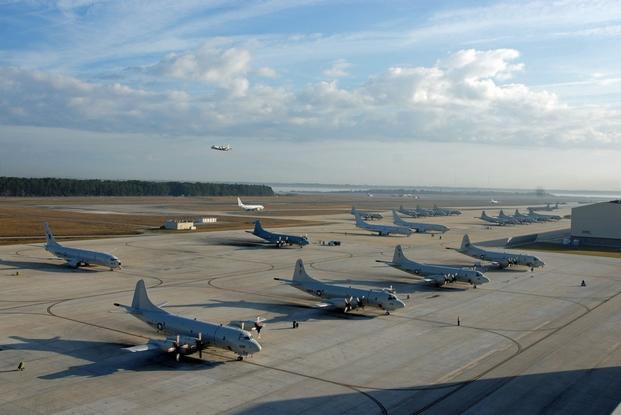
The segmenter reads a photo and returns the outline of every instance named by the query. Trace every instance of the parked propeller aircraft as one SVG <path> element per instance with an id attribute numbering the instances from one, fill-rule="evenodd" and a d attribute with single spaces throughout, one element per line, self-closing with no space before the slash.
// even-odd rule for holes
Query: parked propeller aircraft
<path id="1" fill-rule="evenodd" d="M 526 223 L 533 223 L 538 221 L 534 218 L 530 216 L 520 213 L 518 209 L 516 209 L 513 216 L 515 218 L 521 222 Z"/>
<path id="2" fill-rule="evenodd" d="M 530 207 L 526 208 L 530 211 L 551 211 L 559 209 L 559 204 L 558 202 L 553 206 L 549 203 L 546 204 L 546 206 Z"/>
<path id="3" fill-rule="evenodd" d="M 438 207 L 438 206 L 434 204 L 433 210 L 436 216 L 442 216 L 457 215 L 461 215 L 462 213 L 460 210 L 451 208 L 446 208 Z"/>
<path id="4" fill-rule="evenodd" d="M 517 219 L 511 216 L 505 214 L 503 210 L 501 209 L 498 216 L 499 219 L 504 220 L 511 224 L 520 224 L 521 222 Z"/>
<path id="5" fill-rule="evenodd" d="M 481 220 L 501 226 L 507 225 L 508 224 L 512 224 L 513 222 L 497 217 L 488 216 L 485 211 L 482 211 L 482 213 L 480 217 Z"/>
<path id="6" fill-rule="evenodd" d="M 561 217 L 557 215 L 552 215 L 540 214 L 532 210 L 529 210 L 529 212 L 528 216 L 529 216 L 539 221 L 556 221 L 561 219 Z"/>
<path id="7" fill-rule="evenodd" d="M 392 233 L 397 234 L 402 234 L 408 236 L 412 234 L 412 230 L 407 227 L 401 226 L 392 225 L 370 224 L 364 222 L 360 216 L 356 215 L 356 227 L 367 230 L 373 232 L 377 232 L 379 236 L 388 236 Z"/>
<path id="8" fill-rule="evenodd" d="M 531 271 L 533 271 L 535 267 L 542 267 L 545 265 L 543 261 L 536 256 L 521 254 L 516 254 L 504 252 L 489 251 L 472 244 L 471 243 L 468 235 L 466 234 L 463 238 L 460 248 L 446 248 L 454 250 L 470 257 L 486 261 L 491 262 L 500 268 L 505 268 L 514 265 L 524 265 L 530 267 Z"/>
<path id="9" fill-rule="evenodd" d="M 417 209 L 406 208 L 402 205 L 400 205 L 398 211 L 397 209 L 398 212 L 408 216 L 414 217 L 423 216 L 418 214 Z"/>
<path id="10" fill-rule="evenodd" d="M 302 247 L 309 244 L 308 236 L 299 236 L 275 233 L 270 232 L 264 229 L 261 224 L 260 220 L 257 220 L 253 231 L 246 231 L 258 237 L 263 239 L 268 242 L 275 245 L 280 248 L 287 245 L 289 246 L 296 245 Z"/>
<path id="11" fill-rule="evenodd" d="M 346 312 L 367 306 L 380 308 L 388 315 L 392 311 L 405 307 L 404 302 L 396 297 L 393 289 L 380 289 L 370 290 L 327 284 L 313 278 L 306 273 L 302 259 L 298 259 L 295 265 L 295 269 L 293 275 L 292 280 L 288 280 L 280 278 L 273 279 L 287 283 L 298 289 L 316 297 L 323 299 L 324 301 L 316 306 L 323 308 L 334 309 Z"/>
<path id="12" fill-rule="evenodd" d="M 239 207 L 246 211 L 262 211 L 264 210 L 264 206 L 259 204 L 254 205 L 250 204 L 246 204 L 242 203 L 241 199 L 238 197 L 237 199 Z"/>
<path id="13" fill-rule="evenodd" d="M 457 281 L 470 283 L 475 287 L 479 284 L 487 283 L 489 280 L 484 274 L 479 271 L 467 268 L 460 268 L 447 266 L 426 264 L 420 263 L 407 259 L 404 255 L 401 245 L 397 245 L 395 249 L 392 261 L 375 260 L 376 262 L 385 263 L 394 268 L 423 277 L 424 281 L 440 287 L 448 283 Z"/>
<path id="14" fill-rule="evenodd" d="M 394 209 L 392 211 L 393 219 L 393 223 L 396 225 L 406 227 L 418 233 L 431 233 L 436 232 L 443 233 L 449 230 L 449 228 L 443 225 L 437 224 L 432 224 L 416 222 L 409 222 L 402 219 Z"/>
<path id="15" fill-rule="evenodd" d="M 232 150 L 232 148 L 231 146 L 227 144 L 228 145 L 212 145 L 211 148 L 212 149 L 220 151 L 228 151 Z"/>
<path id="16" fill-rule="evenodd" d="M 261 351 L 261 346 L 252 336 L 249 332 L 236 327 L 201 321 L 168 313 L 151 302 L 148 296 L 143 279 L 139 280 L 136 285 L 131 306 L 115 303 L 114 305 L 122 308 L 132 315 L 168 336 L 165 340 L 157 339 L 150 339 L 146 344 L 127 348 L 128 351 L 137 352 L 152 350 L 159 350 L 170 353 L 175 353 L 176 360 L 179 361 L 181 356 L 197 352 L 202 359 L 202 351 L 209 347 L 231 350 L 238 355 L 238 360 Z"/>
<path id="17" fill-rule="evenodd" d="M 373 220 L 378 219 L 378 220 L 383 218 L 383 215 L 379 213 L 375 212 L 373 212 L 361 211 L 352 206 L 351 213 L 351 214 L 355 216 L 357 215 L 361 217 L 365 220 Z"/>
<path id="18" fill-rule="evenodd" d="M 45 249 L 57 257 L 66 261 L 69 266 L 76 268 L 93 264 L 108 267 L 112 270 L 121 267 L 121 262 L 116 256 L 106 253 L 81 249 L 66 247 L 60 244 L 56 241 L 52 232 L 48 224 L 46 222 L 44 226 L 46 235 L 46 242 Z"/>

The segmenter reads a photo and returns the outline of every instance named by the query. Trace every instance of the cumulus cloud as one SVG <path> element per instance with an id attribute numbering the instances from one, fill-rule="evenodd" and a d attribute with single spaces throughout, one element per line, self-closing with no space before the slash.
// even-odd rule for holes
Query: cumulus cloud
<path id="1" fill-rule="evenodd" d="M 267 78 L 275 78 L 278 76 L 277 72 L 273 68 L 267 67 L 261 67 L 256 71 L 259 76 Z"/>
<path id="2" fill-rule="evenodd" d="M 340 60 L 335 61 L 331 67 L 323 71 L 324 75 L 329 78 L 336 78 L 345 77 L 349 75 L 347 69 L 352 65 L 343 59 L 338 59 Z"/>
<path id="3" fill-rule="evenodd" d="M 255 73 L 248 50 L 235 48 L 219 49 L 206 47 L 194 52 L 171 55 L 146 70 L 184 81 L 184 87 L 166 91 L 132 87 L 118 83 L 104 84 L 82 81 L 73 77 L 15 68 L 0 69 L 0 123 L 9 124 L 58 127 L 100 131 L 152 133 L 157 134 L 273 138 L 285 140 L 311 140 L 322 139 L 465 142 L 529 145 L 621 147 L 621 123 L 618 111 L 605 108 L 574 108 L 562 102 L 555 94 L 545 90 L 535 90 L 513 80 L 524 68 L 518 51 L 511 49 L 479 50 L 469 49 L 456 52 L 430 66 L 395 66 L 371 77 L 358 86 L 342 87 L 335 79 L 309 84 L 299 90 L 289 86 L 276 87 L 248 81 L 248 73 Z M 194 88 L 195 83 L 208 85 L 207 89 Z M 211 88 L 225 92 L 220 95 Z"/>
<path id="4" fill-rule="evenodd" d="M 223 50 L 206 45 L 193 52 L 181 54 L 170 54 L 163 60 L 149 69 L 155 73 L 182 80 L 200 81 L 226 89 L 236 96 L 245 96 L 248 89 L 249 83 L 247 76 L 250 66 L 251 56 L 249 51 L 245 49 L 231 48 Z"/>

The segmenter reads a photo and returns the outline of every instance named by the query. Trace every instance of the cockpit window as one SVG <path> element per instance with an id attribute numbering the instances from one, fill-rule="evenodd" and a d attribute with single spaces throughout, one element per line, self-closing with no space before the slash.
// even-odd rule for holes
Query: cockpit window
<path id="1" fill-rule="evenodd" d="M 394 295 L 390 295 L 387 297 L 391 300 L 396 300 L 396 297 Z"/>

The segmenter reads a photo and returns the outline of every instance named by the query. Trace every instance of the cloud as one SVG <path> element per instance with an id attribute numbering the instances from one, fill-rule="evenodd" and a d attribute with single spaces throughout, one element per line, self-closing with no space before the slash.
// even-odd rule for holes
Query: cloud
<path id="1" fill-rule="evenodd" d="M 277 78 L 278 74 L 273 68 L 267 67 L 262 67 L 256 70 L 256 72 L 259 76 L 267 78 Z"/>
<path id="2" fill-rule="evenodd" d="M 352 65 L 343 59 L 339 59 L 329 68 L 323 71 L 324 75 L 329 78 L 334 78 L 345 77 L 349 75 L 347 69 Z"/>
<path id="3" fill-rule="evenodd" d="M 251 56 L 249 51 L 245 49 L 231 48 L 223 50 L 206 45 L 198 49 L 195 53 L 171 54 L 157 64 L 147 69 L 148 72 L 152 72 L 158 75 L 162 75 L 182 80 L 198 81 L 207 83 L 227 90 L 235 96 L 246 96 L 249 84 L 247 77 Z"/>
<path id="4" fill-rule="evenodd" d="M 253 72 L 251 55 L 248 50 L 236 48 L 215 48 L 211 45 L 195 51 L 170 55 L 145 70 L 150 73 L 184 81 L 173 89 L 131 87 L 123 84 L 86 82 L 70 76 L 16 68 L 0 68 L 0 124 L 55 127 L 121 133 L 164 134 L 172 138 L 183 135 L 231 137 L 296 141 L 333 140 L 375 140 L 405 142 L 420 141 L 488 143 L 561 147 L 621 147 L 621 118 L 618 111 L 603 107 L 575 108 L 565 103 L 551 91 L 531 89 L 523 83 L 512 82 L 516 74 L 525 70 L 518 51 L 512 49 L 460 50 L 428 66 L 393 66 L 355 86 L 342 87 L 336 80 L 311 83 L 299 89 L 286 84 L 277 87 L 249 81 L 248 74 Z"/>

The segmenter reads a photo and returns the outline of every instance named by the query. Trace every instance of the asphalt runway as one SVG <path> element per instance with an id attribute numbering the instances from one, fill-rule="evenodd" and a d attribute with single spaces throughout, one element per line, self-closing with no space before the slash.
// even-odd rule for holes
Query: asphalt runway
<path id="1" fill-rule="evenodd" d="M 452 227 L 442 239 L 425 235 L 378 237 L 355 228 L 350 215 L 303 216 L 329 222 L 320 226 L 277 229 L 281 232 L 310 235 L 313 244 L 304 248 L 268 248 L 243 231 L 147 235 L 125 238 L 71 241 L 67 245 L 113 253 L 123 260 L 124 269 L 112 272 L 100 267 L 72 270 L 53 258 L 39 244 L 0 246 L 0 414 L 79 414 L 120 413 L 143 414 L 199 413 L 270 414 L 340 413 L 371 414 L 480 414 L 569 413 L 610 414 L 621 401 L 621 259 L 540 252 L 546 266 L 533 272 L 525 268 L 488 271 L 491 283 L 475 288 L 460 283 L 437 289 L 376 261 L 390 259 L 395 245 L 402 244 L 409 258 L 436 264 L 472 265 L 476 261 L 444 248 L 458 246 L 465 231 L 474 243 L 524 234 L 567 228 L 570 222 L 487 228 L 475 218 L 481 211 L 472 210 L 461 216 L 424 219 Z M 264 350 L 239 363 L 233 353 L 215 349 L 176 362 L 174 357 L 158 352 L 130 353 L 122 349 L 159 337 L 147 325 L 113 307 L 113 302 L 130 303 L 136 280 L 144 279 L 154 304 L 165 302 L 168 311 L 224 324 L 238 320 L 254 320 L 258 315 L 268 320 L 259 340 Z M 407 307 L 388 316 L 371 308 L 346 314 L 316 309 L 317 300 L 272 278 L 290 278 L 297 258 L 303 258 L 308 273 L 323 281 L 374 288 L 393 286 Z M 340 239 L 340 247 L 319 246 L 319 240 Z M 15 370 L 21 360 L 27 365 L 24 371 Z M 293 319 L 301 323 L 298 329 L 291 328 Z"/>

